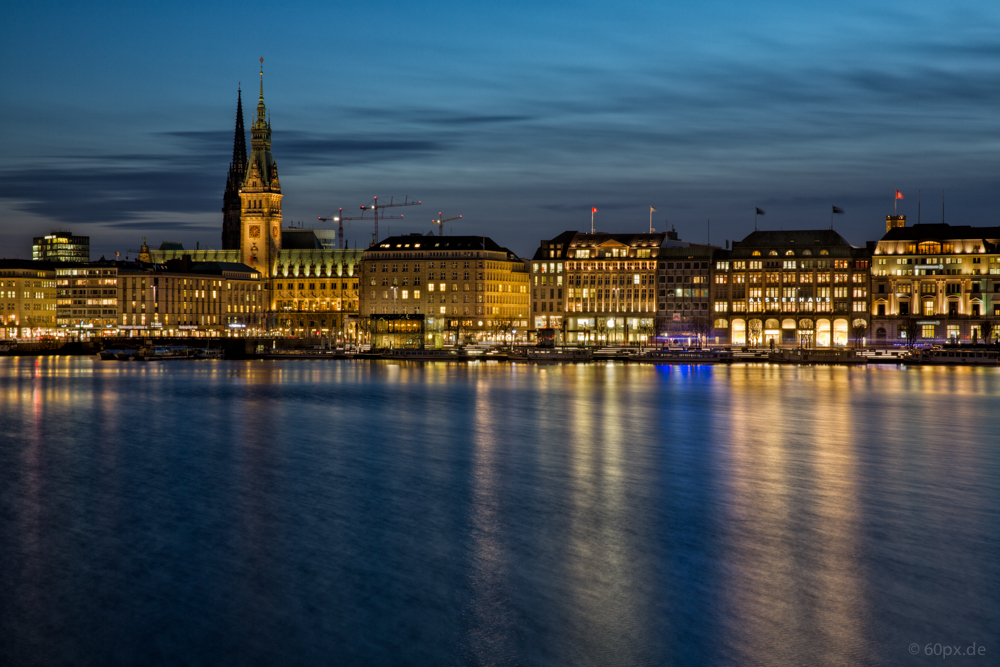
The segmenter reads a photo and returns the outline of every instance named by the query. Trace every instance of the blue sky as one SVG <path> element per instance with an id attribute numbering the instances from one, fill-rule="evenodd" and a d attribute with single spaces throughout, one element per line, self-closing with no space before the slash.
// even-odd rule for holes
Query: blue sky
<path id="1" fill-rule="evenodd" d="M 94 257 L 166 239 L 219 247 L 221 200 L 231 153 L 237 82 L 243 82 L 247 121 L 256 100 L 258 57 L 265 57 L 265 98 L 272 117 L 274 154 L 281 170 L 286 221 L 310 222 L 339 208 L 356 209 L 374 196 L 409 195 L 425 202 L 389 224 L 393 232 L 429 231 L 436 212 L 463 216 L 454 233 L 486 234 L 523 255 L 565 229 L 588 229 L 590 205 L 598 207 L 597 228 L 608 231 L 643 231 L 654 204 L 654 226 L 674 225 L 684 240 L 705 241 L 709 218 L 713 243 L 752 232 L 754 205 L 767 210 L 761 228 L 812 228 L 829 226 L 831 204 L 845 209 L 835 227 L 856 245 L 881 236 L 895 187 L 906 193 L 899 210 L 916 220 L 918 187 L 923 189 L 923 221 L 940 221 L 943 187 L 948 223 L 999 225 L 1000 166 L 1000 5 L 985 2 L 779 3 L 763 2 L 608 3 L 345 3 L 121 4 L 6 3 L 0 11 L 7 33 L 1 44 L 3 125 L 0 172 L 0 256 L 27 255 L 31 236 L 59 227 L 91 236 Z M 348 242 L 362 246 L 370 229 L 355 222 L 347 231 Z"/>

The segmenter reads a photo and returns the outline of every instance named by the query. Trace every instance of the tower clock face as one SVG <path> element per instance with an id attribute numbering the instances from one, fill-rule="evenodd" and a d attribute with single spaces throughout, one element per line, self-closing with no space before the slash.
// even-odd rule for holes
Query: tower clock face
<path id="1" fill-rule="evenodd" d="M 278 236 L 279 231 L 278 227 L 273 227 L 272 229 L 272 233 L 275 238 L 279 237 Z"/>
<path id="2" fill-rule="evenodd" d="M 260 225 L 251 225 L 249 228 L 249 236 L 252 238 L 258 238 L 260 235 Z"/>

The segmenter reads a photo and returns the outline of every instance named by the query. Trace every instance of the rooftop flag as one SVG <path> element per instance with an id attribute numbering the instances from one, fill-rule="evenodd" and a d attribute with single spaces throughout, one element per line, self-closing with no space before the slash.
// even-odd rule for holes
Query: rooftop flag
<path id="1" fill-rule="evenodd" d="M 832 214 L 843 214 L 844 210 L 836 206 L 832 206 Z"/>
<path id="2" fill-rule="evenodd" d="M 766 212 L 758 207 L 755 207 L 755 214 L 758 215 L 764 215 L 765 213 Z"/>
<path id="3" fill-rule="evenodd" d="M 904 195 L 897 188 L 895 191 L 895 199 L 904 199 Z"/>
<path id="4" fill-rule="evenodd" d="M 598 209 L 596 207 L 592 207 L 592 213 L 594 213 L 598 212 Z"/>

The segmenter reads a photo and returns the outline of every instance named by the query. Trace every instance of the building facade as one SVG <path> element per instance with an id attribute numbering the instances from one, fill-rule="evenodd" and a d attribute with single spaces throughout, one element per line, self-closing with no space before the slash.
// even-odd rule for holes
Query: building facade
<path id="1" fill-rule="evenodd" d="M 57 324 L 62 331 L 78 334 L 113 334 L 118 325 L 118 267 L 127 263 L 121 262 L 98 261 L 93 263 L 83 263 L 56 267 L 57 299 Z"/>
<path id="2" fill-rule="evenodd" d="M 33 238 L 32 249 L 32 259 L 36 261 L 59 262 L 89 262 L 89 236 L 73 236 L 71 232 L 65 231 L 54 231 L 47 236 Z"/>
<path id="3" fill-rule="evenodd" d="M 871 256 L 869 249 L 853 247 L 833 230 L 803 230 L 799 231 L 756 231 L 741 241 L 734 242 L 732 251 L 717 251 L 712 279 L 712 297 L 713 337 L 736 346 L 780 345 L 814 347 L 846 346 L 853 341 L 865 340 L 868 336 Z"/>
<path id="4" fill-rule="evenodd" d="M 1000 321 L 1000 227 L 951 226 L 947 224 L 922 224 L 906 227 L 904 218 L 901 224 L 887 225 L 887 232 L 875 247 L 872 268 L 872 322 L 874 343 L 909 343 L 980 342 L 988 333 L 994 338 L 993 321 Z"/>
<path id="5" fill-rule="evenodd" d="M 283 334 L 304 337 L 328 337 L 346 341 L 356 341 L 358 333 L 359 291 L 363 250 L 331 250 L 311 248 L 285 248 L 279 252 L 271 272 L 270 310 L 274 313 L 277 331 Z"/>
<path id="6" fill-rule="evenodd" d="M 712 330 L 711 292 L 712 269 L 716 248 L 712 246 L 687 244 L 687 247 L 669 247 L 661 249 L 657 264 L 657 308 L 656 331 L 659 339 L 673 343 L 692 343 L 705 340 Z"/>
<path id="7" fill-rule="evenodd" d="M 267 318 L 267 292 L 262 274 L 246 265 L 220 262 L 202 263 L 181 259 L 162 264 L 120 263 L 117 273 L 118 305 L 118 329 L 143 335 L 153 332 L 170 336 L 213 336 L 261 334 L 269 328 Z"/>
<path id="8" fill-rule="evenodd" d="M 56 277 L 53 263 L 3 258 L 0 262 L 0 337 L 7 339 L 36 338 L 56 334 Z"/>
<path id="9" fill-rule="evenodd" d="M 485 341 L 504 341 L 525 339 L 529 323 L 528 276 L 525 263 L 511 251 L 498 245 L 486 236 L 440 236 L 414 234 L 386 238 L 364 251 L 361 276 L 360 321 L 367 322 L 373 314 L 425 314 L 424 333 L 428 346 Z"/>
<path id="10" fill-rule="evenodd" d="M 634 234 L 582 233 L 570 231 L 542 243 L 531 262 L 532 320 L 536 328 L 546 327 L 557 329 L 564 344 L 625 344 L 650 341 L 655 333 L 656 303 L 656 265 L 666 233 Z"/>

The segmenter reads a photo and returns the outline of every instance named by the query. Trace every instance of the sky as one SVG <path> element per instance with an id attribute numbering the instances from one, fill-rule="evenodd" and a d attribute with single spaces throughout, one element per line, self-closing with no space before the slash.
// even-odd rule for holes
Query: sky
<path id="1" fill-rule="evenodd" d="M 600 232 L 647 231 L 651 205 L 655 229 L 675 228 L 682 240 L 722 244 L 753 232 L 755 206 L 767 211 L 757 222 L 761 229 L 829 228 L 832 205 L 845 209 L 832 223 L 854 245 L 881 237 L 896 188 L 904 193 L 900 213 L 923 220 L 948 223 L 1000 226 L 1000 2 L 947 2 L 605 2 L 242 3 L 3 3 L 0 14 L 6 34 L 0 48 L 0 257 L 29 257 L 31 237 L 60 228 L 91 237 L 92 258 L 167 241 L 220 248 L 222 199 L 232 148 L 238 85 L 242 84 L 247 128 L 256 105 L 260 56 L 264 59 L 264 94 L 273 127 L 273 153 L 280 170 L 285 224 L 315 225 L 317 217 L 405 194 L 424 203 L 379 226 L 382 233 L 430 232 L 432 217 L 463 215 L 444 231 L 488 236 L 524 256 L 565 229 L 589 230 L 592 205 Z M 350 247 L 366 247 L 371 223 L 352 222 L 344 231 Z"/>

